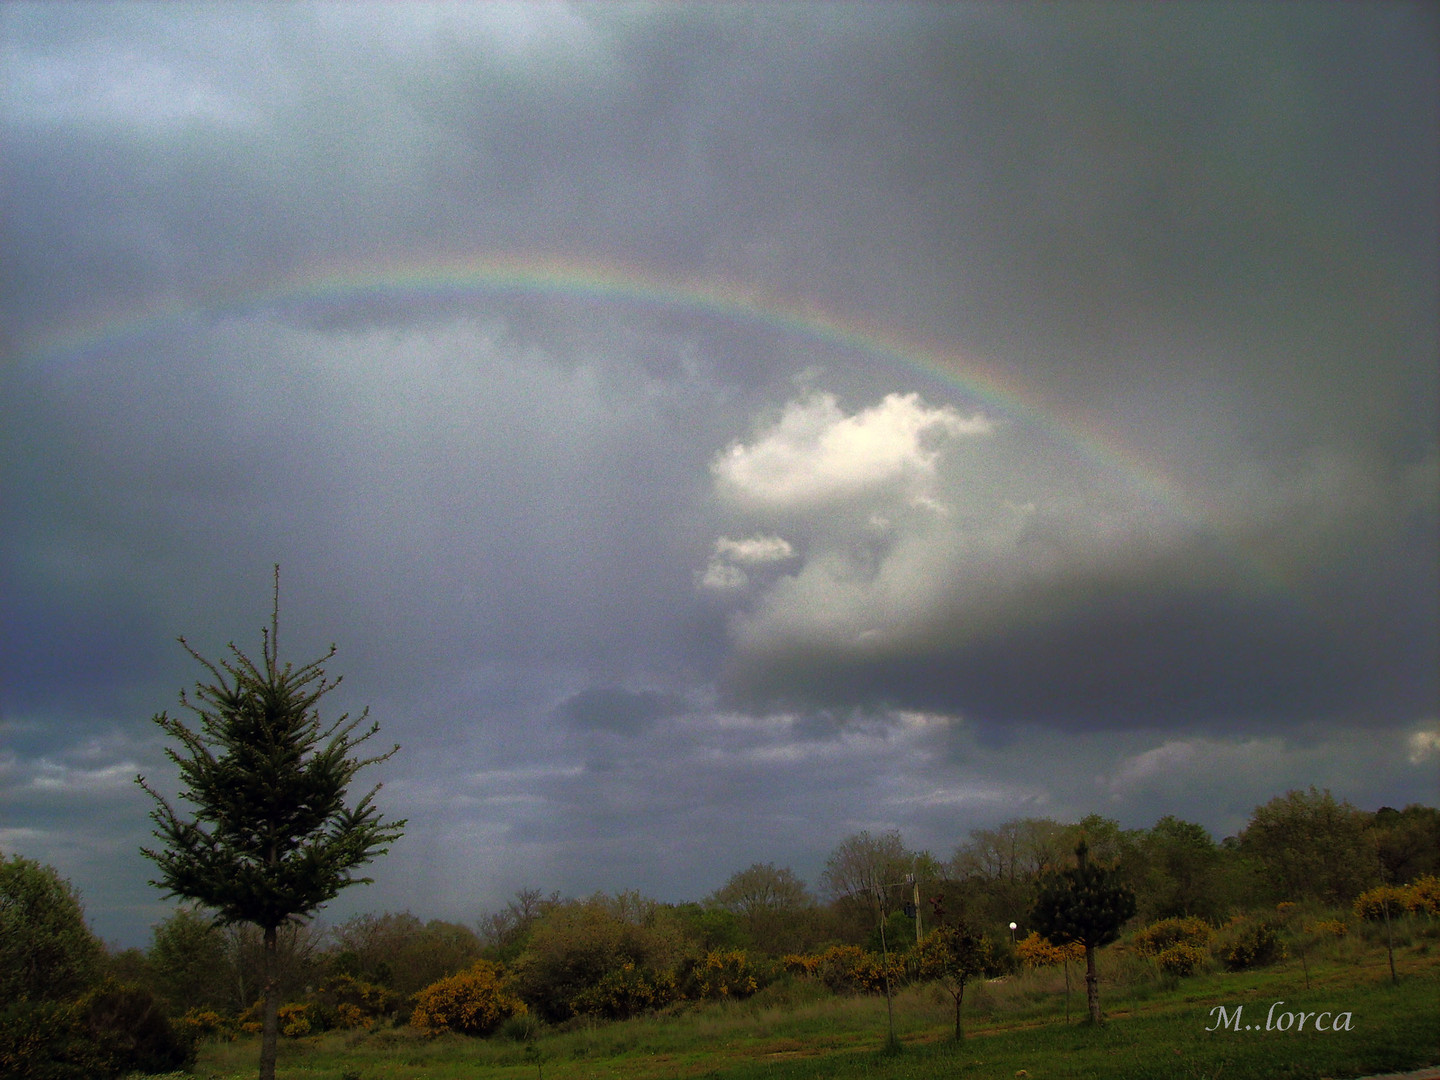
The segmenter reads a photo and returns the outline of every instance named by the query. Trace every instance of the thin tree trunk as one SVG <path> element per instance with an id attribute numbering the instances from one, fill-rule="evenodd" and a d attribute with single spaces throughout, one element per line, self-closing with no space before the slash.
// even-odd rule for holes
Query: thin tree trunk
<path id="1" fill-rule="evenodd" d="M 1383 893 L 1383 908 L 1386 927 L 1387 947 L 1387 953 L 1392 984 L 1398 984 L 1394 960 L 1393 945 L 1393 938 L 1389 908 L 1389 893 Z"/>
<path id="2" fill-rule="evenodd" d="M 958 1042 L 964 1039 L 961 1021 L 961 1011 L 965 986 L 965 982 L 963 980 L 959 982 L 958 990 L 955 994 L 956 1006 L 955 1031 L 955 1040 Z"/>
<path id="3" fill-rule="evenodd" d="M 884 912 L 882 908 L 881 914 L 880 933 L 882 945 L 882 975 L 887 1007 L 888 1031 L 887 1048 L 894 1048 L 897 1042 L 894 1030 L 893 1006 L 889 976 L 888 951 L 886 944 L 884 920 Z"/>
<path id="4" fill-rule="evenodd" d="M 262 1029 L 262 1043 L 260 1063 L 259 1080 L 275 1080 L 278 1036 L 278 937 L 276 927 L 264 927 Z"/>
<path id="5" fill-rule="evenodd" d="M 1101 1021 L 1098 987 L 1098 975 L 1096 969 L 1096 948 L 1092 945 L 1086 944 L 1086 973 L 1085 980 L 1090 1021 L 1098 1025 Z"/>

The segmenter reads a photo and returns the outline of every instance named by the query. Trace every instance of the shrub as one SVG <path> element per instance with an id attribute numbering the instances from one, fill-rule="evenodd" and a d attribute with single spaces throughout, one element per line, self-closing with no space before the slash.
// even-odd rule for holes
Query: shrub
<path id="1" fill-rule="evenodd" d="M 1168 947 L 1155 956 L 1156 964 L 1162 972 L 1168 975 L 1180 977 L 1192 975 L 1204 962 L 1207 954 L 1202 948 L 1192 944 L 1178 943 Z"/>
<path id="2" fill-rule="evenodd" d="M 586 901 L 561 904 L 547 910 L 535 925 L 525 949 L 512 968 L 514 988 L 520 997 L 549 1022 L 563 1022 L 576 1014 L 576 1003 L 604 1014 L 612 1008 L 641 1008 L 638 1004 L 624 1004 L 625 997 L 633 992 L 641 1001 L 648 995 L 672 1000 L 674 992 L 666 988 L 689 948 L 678 922 L 656 903 L 634 894 L 621 894 L 613 898 L 598 894 Z M 615 999 L 608 1005 L 606 994 Z"/>
<path id="3" fill-rule="evenodd" d="M 1207 949 L 1212 935 L 1212 929 L 1204 920 L 1192 917 L 1164 919 L 1151 924 L 1136 933 L 1132 940 L 1137 951 L 1143 955 L 1156 957 L 1176 946 L 1185 946 L 1198 950 Z"/>
<path id="4" fill-rule="evenodd" d="M 528 1011 L 512 1016 L 504 1021 L 498 1030 L 498 1035 L 516 1042 L 529 1043 L 539 1038 L 544 1031 L 544 1024 L 538 1017 Z"/>
<path id="5" fill-rule="evenodd" d="M 482 959 L 467 970 L 431 984 L 416 995 L 416 1006 L 411 1018 L 411 1025 L 432 1034 L 449 1031 L 476 1036 L 487 1036 L 509 1017 L 524 1014 L 527 1010 L 525 1004 L 505 988 L 498 967 Z"/>
<path id="6" fill-rule="evenodd" d="M 76 1015 L 82 1030 L 109 1066 L 110 1074 L 119 1076 L 134 1071 L 145 1073 L 167 1073 L 187 1068 L 194 1060 L 194 1041 L 184 1029 L 172 1024 L 161 1005 L 146 988 L 106 979 L 83 995 L 76 1004 Z"/>
<path id="7" fill-rule="evenodd" d="M 191 1009 L 172 1022 L 193 1042 L 203 1038 L 225 1039 L 233 1037 L 230 1021 L 218 1011 L 207 1009 Z"/>
<path id="8" fill-rule="evenodd" d="M 87 1080 L 99 1071 L 100 1059 L 78 1025 L 75 1004 L 22 998 L 0 1006 L 0 1076 L 15 1080 Z"/>
<path id="9" fill-rule="evenodd" d="M 1341 920 L 1318 920 L 1305 924 L 1303 928 L 1306 933 L 1321 936 L 1339 938 L 1347 936 L 1349 932 L 1349 927 L 1347 923 Z"/>
<path id="10" fill-rule="evenodd" d="M 1074 942 L 1064 945 L 1055 945 L 1033 930 L 1027 937 L 1015 944 L 1015 951 L 1020 961 L 1025 967 L 1033 969 L 1059 965 L 1068 961 L 1083 961 L 1085 957 L 1084 945 Z"/>
<path id="11" fill-rule="evenodd" d="M 728 950 L 710 950 L 704 956 L 690 961 L 683 965 L 681 986 L 685 997 L 695 1000 L 708 1000 L 749 997 L 758 991 L 761 985 L 761 973 L 752 964 L 744 950 L 732 949 Z"/>
<path id="12" fill-rule="evenodd" d="M 309 1004 L 297 1003 L 288 1003 L 278 1007 L 277 1013 L 279 1033 L 287 1037 L 296 1038 L 309 1034 L 312 1028 L 311 1010 Z"/>
<path id="13" fill-rule="evenodd" d="M 1226 968 L 1232 972 L 1268 965 L 1285 958 L 1287 954 L 1277 924 L 1268 920 L 1261 921 L 1239 920 L 1233 926 L 1229 941 L 1221 947 L 1220 956 Z"/>
<path id="14" fill-rule="evenodd" d="M 1440 878 L 1433 875 L 1424 875 L 1419 877 L 1408 887 L 1407 906 L 1412 913 L 1434 917 L 1440 916 Z"/>
<path id="15" fill-rule="evenodd" d="M 781 962 L 786 972 L 791 975 L 803 978 L 815 978 L 818 974 L 821 958 L 817 955 L 787 954 L 782 957 Z"/>
<path id="16" fill-rule="evenodd" d="M 330 976 L 309 998 L 313 1009 L 312 1020 L 318 1027 L 327 1028 L 372 1030 L 385 1017 L 393 1015 L 397 1009 L 396 995 L 386 988 L 346 974 Z"/>
<path id="17" fill-rule="evenodd" d="M 821 982 L 832 991 L 838 993 L 883 993 L 886 970 L 881 956 L 854 945 L 834 945 L 817 955 L 788 954 L 780 960 L 785 971 L 792 975 Z M 892 990 L 905 980 L 905 968 L 900 958 L 892 954 L 889 958 L 888 973 Z"/>
<path id="18" fill-rule="evenodd" d="M 671 1003 L 679 996 L 676 981 L 669 972 L 649 971 L 628 962 L 620 968 L 609 972 L 598 981 L 577 994 L 569 1003 L 573 1014 L 599 1016 L 611 1019 L 626 1019 Z"/>
<path id="19" fill-rule="evenodd" d="M 886 969 L 881 957 L 857 946 L 837 945 L 828 949 L 818 957 L 817 973 L 822 981 L 834 992 L 882 993 L 885 988 Z M 888 972 L 891 988 L 898 986 L 905 974 L 899 959 L 891 956 Z"/>
<path id="20" fill-rule="evenodd" d="M 1365 891 L 1354 900 L 1352 910 L 1357 917 L 1366 921 L 1383 921 L 1386 917 L 1386 908 L 1388 904 L 1389 918 L 1396 918 L 1408 910 L 1411 892 L 1407 887 L 1381 885 Z"/>

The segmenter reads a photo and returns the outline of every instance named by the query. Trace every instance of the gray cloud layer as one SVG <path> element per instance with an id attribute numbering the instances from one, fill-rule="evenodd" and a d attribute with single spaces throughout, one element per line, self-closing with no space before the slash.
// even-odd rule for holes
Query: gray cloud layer
<path id="1" fill-rule="evenodd" d="M 272 562 L 284 564 L 284 645 L 297 659 L 337 642 L 347 705 L 366 704 L 405 751 L 388 765 L 386 795 L 413 826 L 370 889 L 335 910 L 406 906 L 467 918 L 524 883 L 579 890 L 627 885 L 695 897 L 757 858 L 813 874 L 828 847 L 854 828 L 895 826 L 944 852 L 971 828 L 1021 814 L 1107 812 L 1136 825 L 1173 811 L 1225 833 L 1284 785 L 1318 783 L 1367 805 L 1434 797 L 1437 632 L 1437 87 L 1436 16 L 1427 6 L 503 5 L 12 5 L 0 7 L 0 357 L 4 493 L 0 676 L 0 847 L 52 860 L 79 882 L 104 933 L 135 941 L 160 910 L 138 855 L 146 810 L 127 778 L 167 768 L 147 719 L 196 676 L 172 638 L 183 633 L 205 653 L 258 644 Z M 765 302 L 757 312 L 584 288 L 489 289 L 305 290 L 303 282 L 400 279 L 408 268 L 521 257 Z M 765 315 L 795 312 L 970 359 L 926 366 Z"/>

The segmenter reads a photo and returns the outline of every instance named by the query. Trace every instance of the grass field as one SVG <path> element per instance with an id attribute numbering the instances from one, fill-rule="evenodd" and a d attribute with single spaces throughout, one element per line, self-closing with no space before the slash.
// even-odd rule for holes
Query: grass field
<path id="1" fill-rule="evenodd" d="M 1098 1028 L 1078 1022 L 1085 1007 L 1077 978 L 1066 1023 L 1063 973 L 1053 969 L 969 988 L 965 1005 L 966 1040 L 953 1042 L 953 1001 L 935 987 L 911 987 L 896 996 L 894 1012 L 901 1050 L 885 1053 L 886 1011 L 883 998 L 832 996 L 803 982 L 778 985 L 745 1002 L 730 1002 L 618 1023 L 548 1030 L 529 1043 L 498 1036 L 484 1041 L 449 1035 L 431 1039 L 403 1027 L 367 1033 L 345 1031 L 282 1041 L 278 1075 L 295 1080 L 581 1080 L 649 1080 L 666 1077 L 734 1080 L 1008 1078 L 1016 1077 L 1133 1080 L 1144 1078 L 1344 1078 L 1440 1063 L 1440 962 L 1430 933 L 1410 936 L 1396 954 L 1400 983 L 1392 986 L 1384 949 L 1357 936 L 1310 950 L 1307 977 L 1299 959 L 1236 975 L 1215 971 L 1178 980 L 1162 977 L 1136 956 L 1107 951 L 1102 968 L 1102 1000 L 1108 1020 Z M 195 1073 L 206 1080 L 254 1077 L 259 1055 L 255 1038 L 202 1045 Z M 1327 1022 L 1343 1030 L 1315 1031 L 1312 1015 L 1301 1032 L 1292 1018 L 1301 1013 L 1330 1012 Z M 1288 1012 L 1290 1030 L 1264 1030 L 1267 1015 L 1283 1024 Z M 1221 1028 L 1215 1007 L 1223 1006 L 1232 1025 Z"/>

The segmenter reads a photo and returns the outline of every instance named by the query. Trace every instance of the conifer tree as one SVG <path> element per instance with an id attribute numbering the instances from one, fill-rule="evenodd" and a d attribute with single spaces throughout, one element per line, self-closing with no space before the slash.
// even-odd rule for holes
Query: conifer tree
<path id="1" fill-rule="evenodd" d="M 1133 891 L 1117 881 L 1114 869 L 1088 862 L 1088 846 L 1083 836 L 1075 850 L 1077 865 L 1060 873 L 1048 875 L 1031 910 L 1030 921 L 1043 937 L 1058 945 L 1078 942 L 1085 947 L 1087 1003 L 1091 1022 L 1101 1023 L 1096 965 L 1096 950 L 1118 938 L 1121 927 L 1136 913 L 1136 901 Z"/>
<path id="2" fill-rule="evenodd" d="M 181 797 L 196 807 L 193 819 L 186 820 L 141 776 L 136 780 L 158 803 L 152 814 L 160 850 L 141 849 L 160 868 L 155 886 L 212 910 L 219 924 L 252 923 L 263 932 L 264 956 L 261 1080 L 273 1080 L 278 1032 L 277 931 L 285 922 L 303 920 L 347 886 L 370 882 L 353 871 L 380 855 L 401 835 L 405 821 L 383 822 L 374 801 L 378 784 L 351 807 L 345 803 L 349 783 L 363 767 L 388 759 L 399 747 L 369 758 L 353 757 L 355 750 L 378 732 L 378 724 L 366 724 L 368 709 L 353 719 L 346 713 L 327 726 L 321 722 L 316 705 L 341 679 L 327 680 L 323 667 L 336 651 L 298 668 L 278 660 L 279 571 L 277 566 L 271 626 L 262 632 L 262 661 L 258 665 L 231 643 L 232 658 L 212 664 L 181 638 L 181 644 L 210 674 L 213 681 L 197 683 L 193 697 L 181 692 L 181 705 L 199 719 L 198 729 L 162 712 L 153 719 L 179 746 L 165 751 L 180 770 Z"/>

